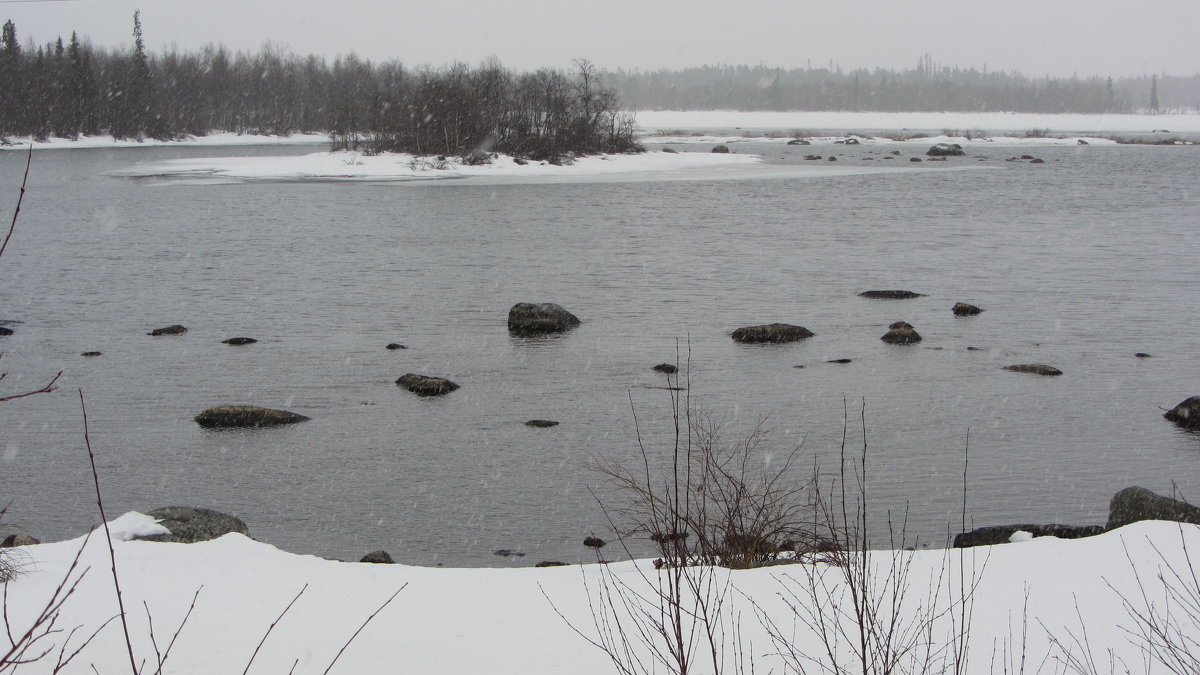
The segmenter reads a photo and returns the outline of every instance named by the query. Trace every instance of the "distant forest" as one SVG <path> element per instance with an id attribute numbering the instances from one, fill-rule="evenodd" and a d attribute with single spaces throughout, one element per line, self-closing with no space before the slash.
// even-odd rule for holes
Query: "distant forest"
<path id="1" fill-rule="evenodd" d="M 376 64 L 349 54 L 330 61 L 318 56 L 298 56 L 267 45 L 255 54 L 210 45 L 195 53 L 173 50 L 151 55 L 145 48 L 139 14 L 134 13 L 132 49 L 100 49 L 75 35 L 40 45 L 21 43 L 13 21 L 4 23 L 0 49 L 0 141 L 9 136 L 73 138 L 106 133 L 118 138 L 172 139 L 218 132 L 277 134 L 319 132 L 332 134 L 338 146 L 373 152 L 389 150 L 480 159 L 493 150 L 521 157 L 557 161 L 575 154 L 637 150 L 632 119 L 621 110 L 664 109 L 1077 112 L 1164 112 L 1200 109 L 1200 77 L 1152 76 L 1118 80 L 1107 78 L 1028 78 L 1019 74 L 944 67 L 926 56 L 911 70 L 778 69 L 761 66 L 711 66 L 673 71 L 600 71 L 588 61 L 576 61 L 571 72 L 547 69 L 518 74 L 493 61 L 475 67 L 457 64 L 441 69 L 407 67 L 395 60 Z"/>
<path id="2" fill-rule="evenodd" d="M 1200 74 L 1184 77 L 1151 75 L 1135 78 L 1030 78 L 1018 73 L 981 71 L 940 65 L 926 55 L 910 70 L 861 69 L 847 72 L 837 68 L 780 69 L 763 66 L 708 66 L 676 70 L 605 72 L 604 81 L 616 90 L 625 108 L 639 110 L 700 110 L 847 111 L 896 112 L 922 111 L 1066 113 L 1093 113 L 1172 112 L 1200 110 Z"/>

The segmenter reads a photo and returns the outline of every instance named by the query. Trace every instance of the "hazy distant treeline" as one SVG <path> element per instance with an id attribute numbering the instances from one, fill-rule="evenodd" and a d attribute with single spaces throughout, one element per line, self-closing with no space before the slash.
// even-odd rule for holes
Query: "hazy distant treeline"
<path id="1" fill-rule="evenodd" d="M 265 46 L 259 53 L 231 53 L 223 47 L 209 46 L 197 53 L 174 51 L 152 56 L 144 48 L 139 18 L 135 13 L 133 50 L 118 51 L 95 48 L 74 35 L 45 45 L 21 45 L 13 22 L 5 23 L 0 46 L 0 136 L 67 137 L 107 133 L 119 138 L 171 138 L 215 132 L 259 133 L 328 132 L 343 146 L 373 151 L 391 150 L 459 156 L 491 150 L 538 159 L 557 159 L 568 153 L 618 152 L 635 149 L 632 120 L 621 114 L 615 93 L 600 86 L 594 65 L 580 60 L 571 74 L 551 69 L 517 75 L 493 62 L 474 67 L 457 65 L 444 69 L 409 69 L 396 62 L 376 64 L 348 55 L 329 62 L 316 56 L 302 57 Z"/>
<path id="2" fill-rule="evenodd" d="M 605 72 L 604 81 L 616 90 L 623 104 L 632 109 L 693 109 L 853 111 L 903 112 L 908 111 L 1095 113 L 1163 112 L 1200 109 L 1200 75 L 1185 77 L 1146 77 L 1120 80 L 1109 78 L 1029 78 L 1017 73 L 984 71 L 939 66 L 926 56 L 914 68 L 906 70 L 848 70 L 819 68 L 785 69 L 756 66 L 708 66 L 675 70 Z"/>

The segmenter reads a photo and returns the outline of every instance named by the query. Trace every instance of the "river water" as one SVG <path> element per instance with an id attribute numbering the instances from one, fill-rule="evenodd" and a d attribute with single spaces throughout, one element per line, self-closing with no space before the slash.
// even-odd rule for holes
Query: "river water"
<path id="1" fill-rule="evenodd" d="M 313 152 L 313 148 L 176 148 L 37 152 L 15 236 L 1 260 L 0 319 L 16 333 L 0 339 L 0 396 L 39 387 L 62 369 L 59 391 L 0 404 L 0 501 L 10 505 L 0 529 L 24 529 L 45 541 L 77 535 L 96 521 L 78 390 L 83 394 L 108 514 L 173 505 L 210 507 L 242 517 L 255 537 L 294 552 L 349 559 L 383 548 L 400 562 L 428 565 L 512 565 L 592 559 L 580 541 L 591 533 L 610 539 L 600 502 L 620 506 L 591 465 L 603 458 L 638 466 L 637 430 L 656 463 L 673 440 L 668 382 L 652 365 L 684 360 L 691 405 L 722 421 L 724 438 L 734 442 L 766 417 L 764 451 L 776 462 L 798 446 L 796 478 L 836 471 L 847 407 L 850 453 L 861 451 L 865 418 L 872 523 L 908 516 L 905 540 L 941 544 L 963 519 L 964 461 L 969 523 L 1103 523 L 1112 493 L 1131 485 L 1195 495 L 1200 484 L 1200 438 L 1161 419 L 1162 411 L 1199 392 L 1200 325 L 1198 149 L 1191 147 L 986 147 L 941 165 L 882 160 L 891 146 L 835 147 L 839 162 L 804 162 L 811 148 L 743 143 L 735 151 L 762 153 L 771 167 L 806 166 L 807 173 L 753 171 L 720 180 L 402 183 L 265 181 L 202 185 L 110 175 L 137 163 L 179 157 Z M 191 420 L 201 409 L 230 402 L 284 408 L 313 417 L 302 425 L 246 431 L 205 431 Z M 543 340 L 511 337 L 505 328 L 508 307 L 524 302 L 558 302 L 584 320 L 573 332 Z M 791 345 L 738 346 L 728 336 L 738 326 L 774 322 L 804 324 L 817 336 Z M 462 387 L 444 398 L 418 398 L 393 383 L 407 371 L 449 377 Z M 0 183 L 15 204 L 25 154 L 0 152 Z M 878 339 L 897 319 L 911 322 L 926 339 L 913 346 L 889 346 Z M 1005 365 L 1032 362 L 1058 366 L 1065 375 L 1052 378 L 1003 371 Z M 868 289 L 911 289 L 927 296 L 901 302 L 857 297 Z M 190 329 L 180 337 L 147 337 L 148 330 L 179 322 Z M 949 310 L 959 300 L 985 308 L 980 316 L 956 319 Z M 533 417 L 561 422 L 548 430 L 524 426 Z M 237 335 L 260 342 L 238 348 L 220 343 Z M 1046 163 L 1004 161 L 1027 151 Z M 848 167 L 893 167 L 892 171 L 856 174 Z"/>

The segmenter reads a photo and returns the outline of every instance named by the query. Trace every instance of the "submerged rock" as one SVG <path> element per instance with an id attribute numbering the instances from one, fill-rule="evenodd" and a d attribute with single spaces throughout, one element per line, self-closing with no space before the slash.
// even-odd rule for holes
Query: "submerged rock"
<path id="1" fill-rule="evenodd" d="M 427 376 L 412 373 L 408 373 L 396 380 L 396 384 L 420 396 L 438 396 L 446 394 L 458 389 L 459 385 L 445 378 Z"/>
<path id="2" fill-rule="evenodd" d="M 1062 371 L 1051 366 L 1036 363 L 1034 364 L 1017 364 L 1004 367 L 1003 370 L 1021 373 L 1026 373 L 1047 376 L 1057 376 L 1062 375 Z"/>
<path id="3" fill-rule="evenodd" d="M 136 537 L 136 539 L 161 542 L 192 543 L 214 539 L 228 533 L 238 533 L 248 536 L 248 529 L 245 523 L 236 517 L 208 509 L 189 507 L 166 507 L 147 512 L 146 515 L 156 519 L 158 523 L 170 531 L 171 534 Z"/>
<path id="4" fill-rule="evenodd" d="M 921 297 L 926 295 L 906 290 L 869 290 L 857 294 L 861 297 L 871 299 L 909 299 Z"/>
<path id="5" fill-rule="evenodd" d="M 976 306 L 966 303 L 958 302 L 952 307 L 952 311 L 955 316 L 972 316 L 980 314 L 983 310 Z"/>
<path id="6" fill-rule="evenodd" d="M 890 344 L 911 344 L 919 342 L 923 339 L 915 330 L 911 325 L 906 322 L 900 321 L 890 325 L 888 331 L 879 339 Z"/>
<path id="7" fill-rule="evenodd" d="M 779 323 L 744 327 L 734 330 L 731 335 L 733 340 L 740 343 L 786 343 L 808 338 L 814 335 L 811 331 L 801 326 Z"/>
<path id="8" fill-rule="evenodd" d="M 149 332 L 148 335 L 153 336 L 176 335 L 181 335 L 187 332 L 187 328 L 178 324 L 155 329 Z"/>
<path id="9" fill-rule="evenodd" d="M 103 355 L 98 351 L 90 351 L 86 352 L 82 352 L 81 355 L 83 357 L 95 357 Z"/>
<path id="10" fill-rule="evenodd" d="M 560 422 L 551 420 L 532 419 L 523 423 L 527 426 L 538 428 L 548 428 L 558 426 Z"/>
<path id="11" fill-rule="evenodd" d="M 1116 493 L 1110 501 L 1110 511 L 1107 528 L 1112 529 L 1143 520 L 1161 520 L 1200 524 L 1200 508 L 1182 501 L 1163 496 L 1141 487 L 1128 487 Z"/>
<path id="12" fill-rule="evenodd" d="M 804 146 L 811 145 L 810 140 L 799 138 L 788 140 L 787 145 L 794 146 Z"/>
<path id="13" fill-rule="evenodd" d="M 200 426 L 208 428 L 257 427 L 290 424 L 309 420 L 309 417 L 288 411 L 255 406 L 239 405 L 224 405 L 210 408 L 197 415 L 194 419 Z"/>
<path id="14" fill-rule="evenodd" d="M 1167 419 L 1186 429 L 1193 430 L 1200 430 L 1200 396 L 1194 396 L 1185 400 L 1163 415 Z"/>
<path id="15" fill-rule="evenodd" d="M 234 337 L 222 341 L 223 344 L 234 345 L 243 345 L 254 344 L 258 342 L 256 339 L 248 337 Z"/>
<path id="16" fill-rule="evenodd" d="M 407 347 L 401 344 L 397 343 L 390 343 L 384 347 L 388 350 L 400 350 L 407 349 Z"/>
<path id="17" fill-rule="evenodd" d="M 508 330 L 514 334 L 523 335 L 534 335 L 563 332 L 580 324 L 580 319 L 559 305 L 552 303 L 519 303 L 510 308 L 508 316 Z"/>

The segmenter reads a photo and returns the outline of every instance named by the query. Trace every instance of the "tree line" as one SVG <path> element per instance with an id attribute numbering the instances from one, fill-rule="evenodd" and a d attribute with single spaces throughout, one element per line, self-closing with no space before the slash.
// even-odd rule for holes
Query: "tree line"
<path id="1" fill-rule="evenodd" d="M 408 68 L 397 62 L 373 63 L 350 54 L 329 61 L 315 56 L 300 57 L 269 45 L 252 54 L 210 45 L 197 52 L 167 51 L 158 56 L 146 52 L 139 13 L 134 13 L 132 49 L 112 50 L 94 47 L 74 34 L 43 45 L 21 45 L 14 22 L 5 22 L 0 41 L 0 136 L 56 137 L 70 138 L 107 133 L 119 139 L 172 139 L 218 132 L 277 134 L 316 132 L 332 134 L 339 146 L 373 152 L 394 151 L 482 158 L 491 150 L 531 159 L 560 161 L 569 154 L 638 151 L 632 118 L 621 113 L 615 92 L 602 86 L 594 64 L 576 60 L 573 72 L 545 69 L 530 73 L 513 73 L 494 60 L 474 67 L 458 64 L 442 69 Z"/>
<path id="2" fill-rule="evenodd" d="M 1126 78 L 1117 81 L 1110 77 L 1032 78 L 1020 74 L 944 66 L 925 55 L 912 69 L 896 70 L 878 68 L 845 71 L 835 67 L 786 69 L 757 66 L 705 66 L 677 70 L 635 71 L 618 70 L 603 73 L 604 81 L 616 90 L 623 103 L 632 109 L 693 109 L 909 112 L 920 111 L 1064 113 L 1108 113 L 1163 112 L 1200 109 L 1200 75 Z"/>

